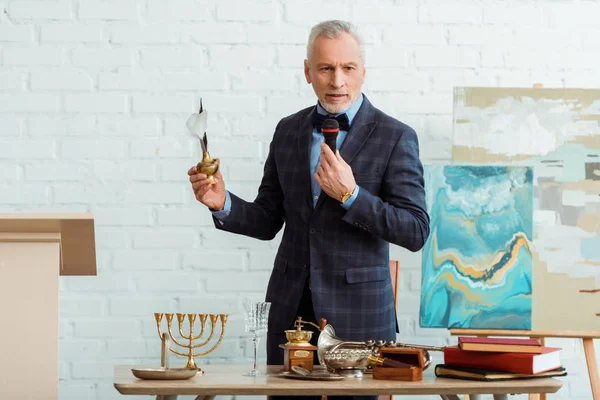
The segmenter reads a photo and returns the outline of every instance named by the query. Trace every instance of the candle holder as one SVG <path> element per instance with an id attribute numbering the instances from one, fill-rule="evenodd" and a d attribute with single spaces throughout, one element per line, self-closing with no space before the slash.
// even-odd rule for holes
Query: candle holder
<path id="1" fill-rule="evenodd" d="M 189 342 L 185 344 L 179 341 L 173 333 L 172 329 L 173 313 L 164 314 L 166 319 L 169 337 L 178 346 L 187 349 L 187 354 L 174 349 L 167 343 L 168 350 L 178 355 L 187 357 L 187 363 L 184 368 L 197 370 L 201 373 L 203 373 L 202 369 L 197 366 L 193 357 L 200 357 L 208 354 L 215 350 L 222 341 L 225 331 L 228 314 L 197 314 L 200 321 L 200 334 L 194 335 L 194 327 L 196 319 L 196 314 L 188 314 L 176 313 L 179 335 L 185 340 Z M 199 353 L 194 353 L 194 349 L 200 348 L 206 346 L 211 340 L 215 333 L 215 328 L 219 319 L 221 323 L 221 331 L 217 341 L 211 348 L 206 351 Z M 159 336 L 164 344 L 163 334 L 161 331 L 161 325 L 163 317 L 163 313 L 154 313 Z M 210 319 L 211 326 L 210 333 L 207 338 L 199 343 L 197 343 L 203 336 L 207 319 Z M 183 329 L 186 316 L 189 327 L 189 335 L 184 334 Z"/>

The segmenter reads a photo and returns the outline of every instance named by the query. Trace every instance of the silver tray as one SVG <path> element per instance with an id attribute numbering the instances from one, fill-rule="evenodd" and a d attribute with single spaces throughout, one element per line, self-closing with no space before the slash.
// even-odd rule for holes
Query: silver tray
<path id="1" fill-rule="evenodd" d="M 134 376 L 140 379 L 153 380 L 182 380 L 189 379 L 195 376 L 198 372 L 198 370 L 182 368 L 132 368 L 132 372 Z"/>
<path id="2" fill-rule="evenodd" d="M 284 371 L 274 376 L 293 379 L 308 380 L 341 380 L 346 378 L 340 375 L 328 373 L 327 374 L 323 373 L 315 373 L 308 375 L 303 375 L 291 372 Z"/>

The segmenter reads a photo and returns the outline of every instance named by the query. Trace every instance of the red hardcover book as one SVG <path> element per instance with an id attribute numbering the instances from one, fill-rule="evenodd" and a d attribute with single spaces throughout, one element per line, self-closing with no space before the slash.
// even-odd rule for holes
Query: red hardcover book
<path id="1" fill-rule="evenodd" d="M 461 337 L 458 338 L 458 344 L 461 349 L 472 351 L 497 352 L 508 352 L 531 353 L 541 353 L 542 347 L 538 339 L 505 338 L 491 338 L 469 337 Z"/>
<path id="2" fill-rule="evenodd" d="M 525 353 L 476 352 L 463 350 L 456 346 L 447 346 L 444 350 L 444 364 L 458 367 L 482 369 L 524 374 L 534 374 L 555 369 L 561 367 L 560 356 L 560 348 L 542 347 L 541 354 Z"/>

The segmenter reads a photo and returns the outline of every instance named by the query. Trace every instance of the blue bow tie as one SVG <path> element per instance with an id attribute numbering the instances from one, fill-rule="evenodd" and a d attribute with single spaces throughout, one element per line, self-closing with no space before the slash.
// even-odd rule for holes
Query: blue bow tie
<path id="1" fill-rule="evenodd" d="M 336 117 L 327 115 L 322 115 L 315 111 L 312 117 L 312 125 L 316 128 L 318 132 L 321 132 L 322 125 L 324 120 L 329 119 L 334 119 L 338 121 L 339 126 L 340 130 L 347 131 L 349 130 L 349 120 L 346 114 L 341 114 Z"/>

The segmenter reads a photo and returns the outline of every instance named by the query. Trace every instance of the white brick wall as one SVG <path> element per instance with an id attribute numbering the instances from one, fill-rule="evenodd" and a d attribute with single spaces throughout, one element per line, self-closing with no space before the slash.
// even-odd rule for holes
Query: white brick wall
<path id="1" fill-rule="evenodd" d="M 114 400 L 121 398 L 112 386 L 112 365 L 120 363 L 158 363 L 160 355 L 153 312 L 231 313 L 226 338 L 218 351 L 200 362 L 244 362 L 251 366 L 251 348 L 243 326 L 240 301 L 244 295 L 262 298 L 280 235 L 270 243 L 215 231 L 208 212 L 193 199 L 185 171 L 200 159 L 197 141 L 187 135 L 184 123 L 202 96 L 210 114 L 211 154 L 221 158 L 228 188 L 248 199 L 256 193 L 270 137 L 279 118 L 315 102 L 312 90 L 303 79 L 302 64 L 309 27 L 320 19 L 345 17 L 359 24 L 366 40 L 368 76 L 365 91 L 374 104 L 417 129 L 424 162 L 450 160 L 453 86 L 527 86 L 539 81 L 550 87 L 599 87 L 600 1 L 515 0 L 511 1 L 361 0 L 310 1 L 298 0 L 3 0 L 0 4 L 0 211 L 92 211 L 97 223 L 98 277 L 61 277 L 60 352 L 60 399 Z M 439 345 L 453 342 L 445 330 L 418 329 L 420 256 L 393 246 L 391 256 L 401 261 L 400 308 L 401 340 Z M 556 338 L 551 344 L 564 347 L 563 359 L 570 372 L 563 390 L 549 399 L 591 399 L 581 344 Z M 172 363 L 181 364 L 183 359 L 173 356 Z"/>

